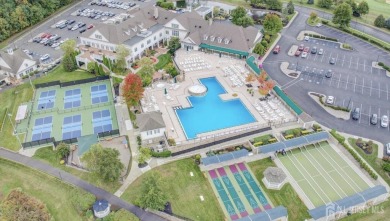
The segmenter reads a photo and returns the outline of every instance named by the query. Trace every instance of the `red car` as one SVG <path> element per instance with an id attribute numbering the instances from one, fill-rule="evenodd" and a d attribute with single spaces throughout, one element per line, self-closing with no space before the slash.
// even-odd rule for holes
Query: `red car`
<path id="1" fill-rule="evenodd" d="M 305 52 L 309 52 L 310 51 L 310 47 L 306 47 L 302 50 Z"/>
<path id="2" fill-rule="evenodd" d="M 47 35 L 49 34 L 45 33 L 41 35 L 40 38 L 47 38 Z"/>
<path id="3" fill-rule="evenodd" d="M 87 29 L 92 29 L 94 26 L 92 24 L 88 26 Z"/>
<path id="4" fill-rule="evenodd" d="M 48 39 L 53 35 L 49 34 L 46 34 L 46 37 L 44 37 Z"/>
<path id="5" fill-rule="evenodd" d="M 300 49 L 299 51 L 298 49 L 295 53 L 295 56 L 299 57 L 301 53 Z"/>
<path id="6" fill-rule="evenodd" d="M 304 49 L 304 45 L 302 43 L 298 48 L 299 51 L 303 51 Z"/>
<path id="7" fill-rule="evenodd" d="M 278 54 L 280 51 L 280 46 L 278 45 L 277 44 L 273 51 L 274 54 Z"/>

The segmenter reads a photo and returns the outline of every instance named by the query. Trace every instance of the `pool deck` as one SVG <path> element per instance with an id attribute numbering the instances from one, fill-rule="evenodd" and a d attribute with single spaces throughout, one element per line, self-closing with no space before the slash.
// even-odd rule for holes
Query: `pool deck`
<path id="1" fill-rule="evenodd" d="M 268 124 L 268 121 L 263 118 L 255 108 L 253 105 L 255 101 L 262 97 L 259 93 L 255 92 L 253 97 L 247 91 L 247 87 L 244 85 L 240 87 L 234 87 L 229 77 L 225 77 L 222 68 L 231 65 L 238 65 L 245 68 L 245 61 L 232 58 L 219 57 L 212 54 L 206 54 L 202 52 L 187 52 L 180 49 L 176 54 L 176 59 L 177 64 L 190 56 L 199 56 L 212 66 L 208 69 L 189 72 L 185 74 L 186 79 L 182 82 L 178 82 L 179 88 L 172 87 L 172 83 L 166 82 L 156 82 L 150 87 L 145 89 L 144 98 L 145 103 L 155 103 L 159 108 L 162 113 L 162 116 L 167 128 L 167 137 L 175 139 L 175 140 L 178 145 L 188 142 L 180 122 L 173 107 L 180 106 L 184 108 L 192 107 L 187 98 L 189 96 L 188 88 L 195 84 L 199 84 L 198 78 L 216 77 L 227 93 L 219 95 L 222 100 L 227 100 L 240 98 L 242 102 L 255 119 L 257 122 L 242 125 L 214 131 L 200 134 L 197 136 L 206 139 L 206 137 L 216 136 L 234 131 L 242 130 L 249 127 L 259 126 L 264 127 Z M 257 81 L 250 82 L 255 89 L 259 84 Z M 168 99 L 164 92 L 165 88 L 171 99 Z M 293 113 L 290 117 L 294 118 Z M 233 96 L 234 93 L 238 96 Z"/>

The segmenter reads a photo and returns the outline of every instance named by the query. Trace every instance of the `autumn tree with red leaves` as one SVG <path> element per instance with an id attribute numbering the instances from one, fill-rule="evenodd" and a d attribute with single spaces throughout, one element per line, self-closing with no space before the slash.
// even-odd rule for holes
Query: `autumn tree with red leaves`
<path id="1" fill-rule="evenodd" d="M 132 106 L 133 107 L 137 106 L 139 101 L 140 101 L 143 96 L 144 89 L 142 86 L 142 81 L 140 77 L 138 75 L 130 73 L 131 74 L 128 74 L 124 80 L 124 82 L 122 88 L 122 94 L 126 101 L 128 105 Z"/>
<path id="2" fill-rule="evenodd" d="M 258 78 L 258 82 L 260 83 L 259 92 L 260 94 L 265 95 L 267 94 L 272 90 L 276 83 L 273 80 L 269 79 L 267 73 L 263 70 L 260 74 Z"/>

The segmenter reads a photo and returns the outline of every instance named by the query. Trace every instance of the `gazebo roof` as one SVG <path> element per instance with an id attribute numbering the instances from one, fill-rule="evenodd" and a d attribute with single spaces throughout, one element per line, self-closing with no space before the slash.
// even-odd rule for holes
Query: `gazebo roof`
<path id="1" fill-rule="evenodd" d="M 103 199 L 101 200 L 97 200 L 93 205 L 93 210 L 96 212 L 101 212 L 106 210 L 109 206 L 108 201 Z"/>
<path id="2" fill-rule="evenodd" d="M 282 169 L 275 167 L 269 167 L 264 171 L 264 175 L 267 180 L 272 183 L 281 183 L 285 180 L 287 176 L 286 175 L 283 171 Z"/>

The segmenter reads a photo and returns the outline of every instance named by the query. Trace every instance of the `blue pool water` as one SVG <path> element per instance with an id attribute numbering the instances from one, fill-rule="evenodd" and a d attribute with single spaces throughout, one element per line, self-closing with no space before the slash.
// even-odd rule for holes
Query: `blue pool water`
<path id="1" fill-rule="evenodd" d="M 205 78 L 199 79 L 200 83 L 206 86 L 208 90 L 206 95 L 201 97 L 189 96 L 188 99 L 192 105 L 191 108 L 180 109 L 176 110 L 177 115 L 181 123 L 187 137 L 187 139 L 191 139 L 196 138 L 197 134 L 208 132 L 240 125 L 256 122 L 256 120 L 246 108 L 240 99 L 234 99 L 227 101 L 223 101 L 218 95 L 226 93 L 223 87 L 215 77 L 211 77 L 209 78 Z"/>

